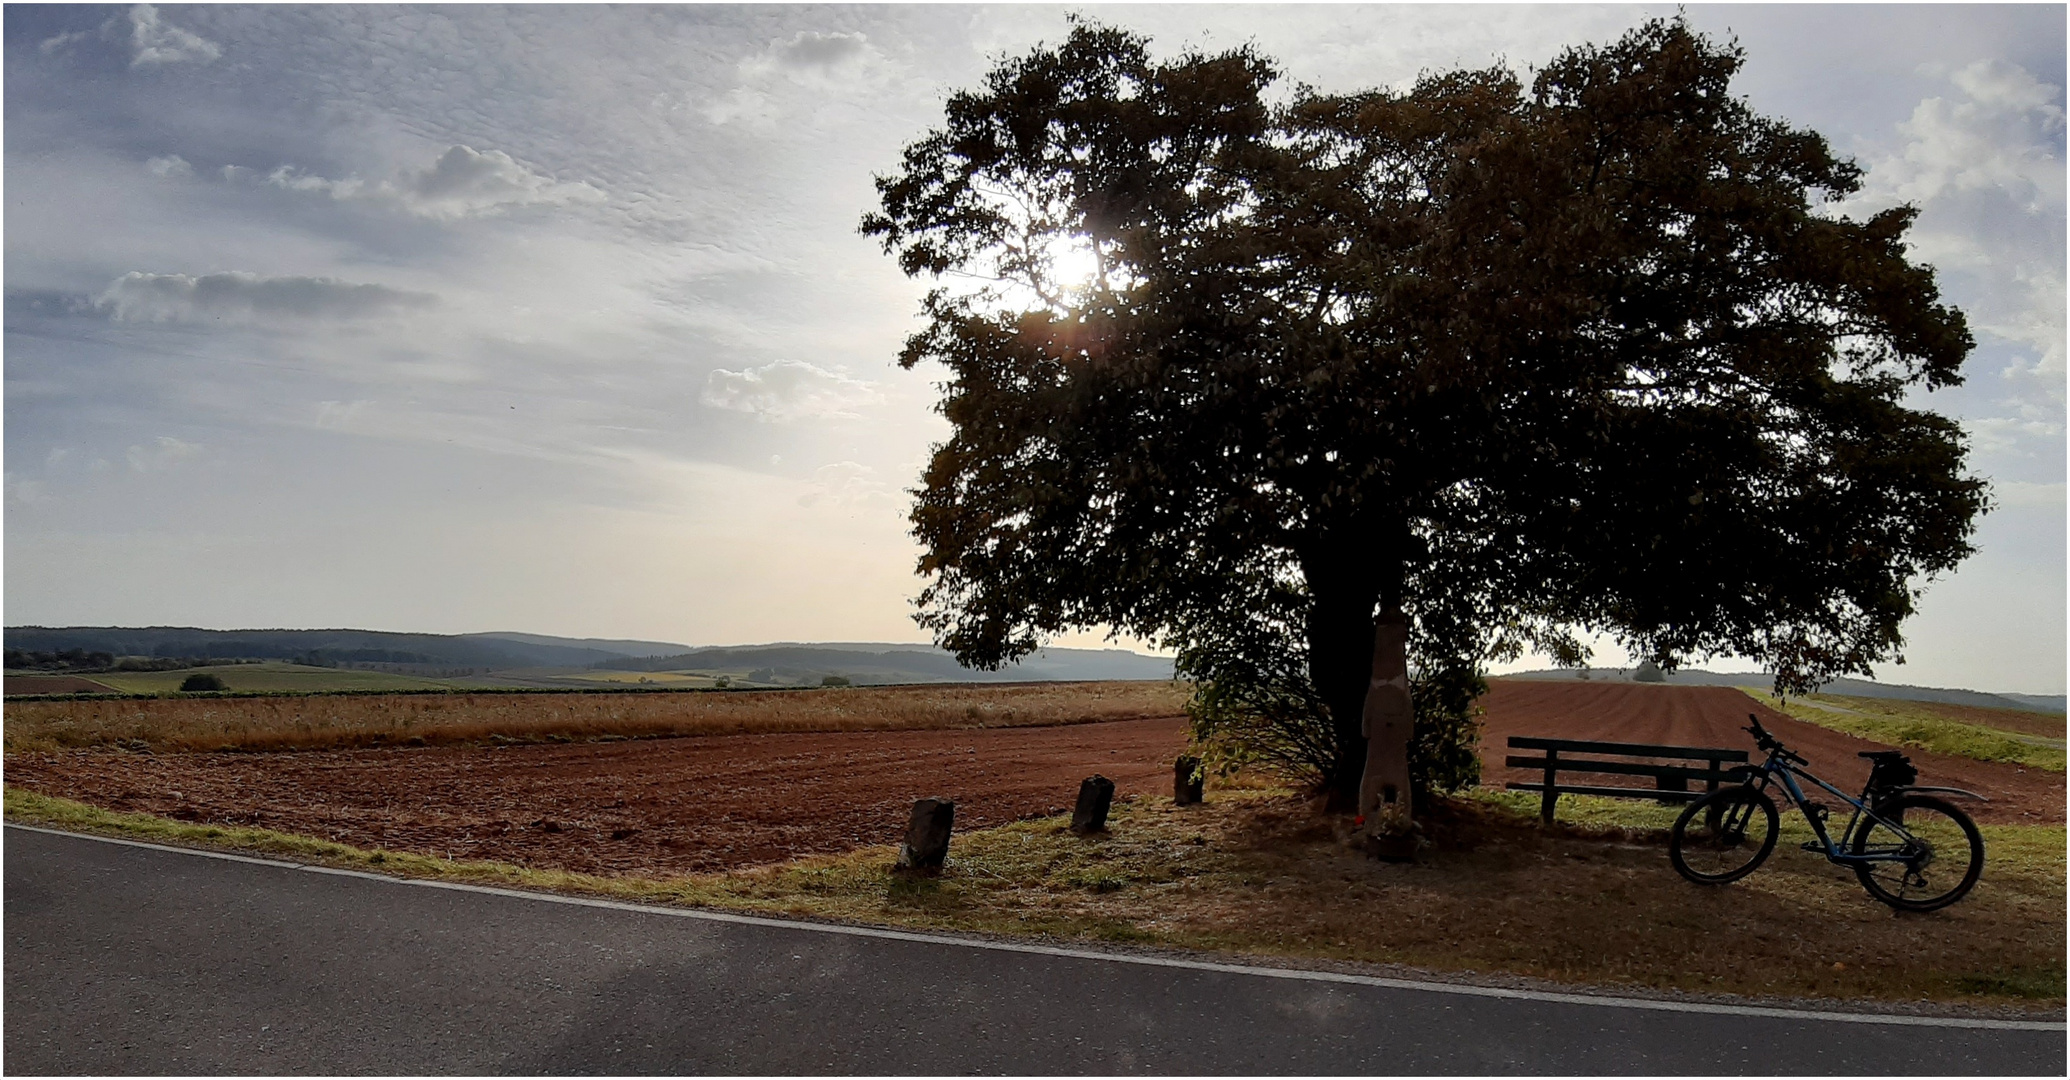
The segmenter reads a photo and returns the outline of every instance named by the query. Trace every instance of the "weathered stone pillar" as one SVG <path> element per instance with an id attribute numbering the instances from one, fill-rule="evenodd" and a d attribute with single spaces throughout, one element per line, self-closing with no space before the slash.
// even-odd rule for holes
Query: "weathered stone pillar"
<path id="1" fill-rule="evenodd" d="M 1096 774 L 1082 781 L 1069 828 L 1071 832 L 1081 835 L 1104 831 L 1115 788 L 1114 783 L 1103 776 Z"/>
<path id="2" fill-rule="evenodd" d="M 1408 622 L 1401 610 L 1389 608 L 1376 621 L 1371 680 L 1363 708 L 1362 729 L 1369 743 L 1356 812 L 1367 820 L 1369 830 L 1379 824 L 1379 818 L 1398 819 L 1405 828 L 1411 814 L 1408 757 L 1414 714 L 1409 688 L 1406 650 Z"/>
<path id="3" fill-rule="evenodd" d="M 1204 777 L 1199 758 L 1188 756 L 1181 756 L 1176 759 L 1174 767 L 1174 804 L 1179 805 L 1199 804 L 1203 799 Z"/>
<path id="4" fill-rule="evenodd" d="M 899 873 L 930 875 L 939 874 L 945 862 L 953 823 L 955 804 L 951 800 L 936 798 L 921 798 L 914 803 L 906 839 L 900 848 L 895 869 Z"/>

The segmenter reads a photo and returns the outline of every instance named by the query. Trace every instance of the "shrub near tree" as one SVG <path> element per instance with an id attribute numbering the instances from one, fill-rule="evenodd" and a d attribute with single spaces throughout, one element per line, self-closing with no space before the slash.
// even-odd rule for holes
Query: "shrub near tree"
<path id="1" fill-rule="evenodd" d="M 198 692 L 223 691 L 229 689 L 223 680 L 214 674 L 206 673 L 193 673 L 184 678 L 179 688 L 181 692 Z"/>
<path id="2" fill-rule="evenodd" d="M 1250 48 L 1153 61 L 1143 37 L 1080 23 L 1063 43 L 1000 62 L 979 88 L 950 97 L 942 126 L 908 147 L 863 225 L 908 272 L 966 283 L 932 292 L 900 362 L 943 364 L 949 439 L 936 448 L 911 518 L 924 548 L 920 621 L 965 663 L 989 669 L 1029 653 L 1049 634 L 1102 624 L 1176 647 L 1181 671 L 1198 679 L 1197 732 L 1228 755 L 1288 765 L 1348 805 L 1368 765 L 1362 718 L 1380 621 L 1403 620 L 1417 716 L 1414 736 L 1375 754 L 1390 769 L 1413 755 L 1424 786 L 1470 782 L 1472 700 L 1485 665 L 1532 648 L 1581 664 L 1583 634 L 1601 633 L 1666 670 L 1688 655 L 1736 654 L 1771 666 L 1793 691 L 1895 656 L 1921 583 L 1960 561 L 1986 497 L 1954 421 L 1905 404 L 1909 392 L 1955 384 L 1972 343 L 1960 313 L 1940 302 L 1931 271 L 1905 259 L 1906 206 L 1854 220 L 1828 205 L 1859 190 L 1861 173 L 1815 134 L 1756 114 L 1729 89 L 1743 56 L 1672 21 L 1648 23 L 1610 46 L 1569 49 L 1524 86 L 1505 68 L 1426 75 L 1408 90 L 1263 100 L 1278 72 Z"/>

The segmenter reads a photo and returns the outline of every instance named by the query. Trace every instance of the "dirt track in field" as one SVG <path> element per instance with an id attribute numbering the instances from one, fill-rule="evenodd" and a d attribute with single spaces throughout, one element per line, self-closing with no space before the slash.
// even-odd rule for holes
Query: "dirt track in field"
<path id="1" fill-rule="evenodd" d="M 1185 748 L 1186 722 L 1173 717 L 1048 727 L 696 736 L 605 742 L 327 751 L 151 754 L 109 750 L 8 754 L 7 783 L 104 807 L 196 821 L 258 826 L 372 847 L 596 873 L 653 875 L 720 870 L 898 841 L 914 798 L 943 795 L 956 800 L 959 831 L 1068 810 L 1080 780 L 1096 771 L 1116 781 L 1119 794 L 1170 794 L 1172 759 Z M 1855 752 L 1878 745 L 1790 719 L 1729 688 L 1497 680 L 1485 699 L 1484 782 L 1494 787 L 1540 775 L 1504 767 L 1507 736 L 1524 735 L 1753 749 L 1742 728 L 1750 711 L 1825 776 L 1852 793 L 1867 775 Z M 1969 805 L 1981 822 L 2063 823 L 2064 776 L 2054 773 L 1912 751 L 1924 782 L 1970 788 L 1995 801 Z M 1631 783 L 1624 777 L 1591 777 L 1587 783 Z"/>
<path id="2" fill-rule="evenodd" d="M 1758 714 L 1764 727 L 1810 762 L 1810 770 L 1851 794 L 1858 793 L 1868 774 L 1868 763 L 1856 754 L 1890 747 L 1792 719 L 1732 688 L 1601 682 L 1490 680 L 1490 692 L 1482 700 L 1484 785 L 1498 788 L 1509 782 L 1542 780 L 1543 773 L 1505 767 L 1507 737 L 1519 735 L 1701 747 L 1737 748 L 1758 756 L 1751 737 L 1744 732 L 1749 712 Z M 1923 784 L 1965 788 L 1988 797 L 1991 803 L 1960 802 L 1978 821 L 2011 824 L 2059 824 L 2065 822 L 2065 776 L 2060 773 L 1907 749 Z M 1607 786 L 1648 784 L 1644 777 L 1586 776 L 1580 782 Z"/>

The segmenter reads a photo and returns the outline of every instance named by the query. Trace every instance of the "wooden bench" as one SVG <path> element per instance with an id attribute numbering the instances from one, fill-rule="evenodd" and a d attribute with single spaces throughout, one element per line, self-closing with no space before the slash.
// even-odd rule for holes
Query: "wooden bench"
<path id="1" fill-rule="evenodd" d="M 1542 792 L 1541 818 L 1552 823 L 1557 796 L 1571 794 L 1654 799 L 1664 803 L 1688 802 L 1718 788 L 1719 783 L 1738 780 L 1739 770 L 1724 768 L 1729 764 L 1746 764 L 1749 759 L 1747 751 L 1722 748 L 1689 747 L 1514 736 L 1507 740 L 1511 750 L 1542 750 L 1543 757 L 1507 756 L 1508 767 L 1543 770 L 1542 783 L 1508 783 L 1506 789 Z M 1560 773 L 1647 776 L 1655 778 L 1654 788 L 1576 785 L 1558 782 Z M 1620 759 L 1629 758 L 1671 758 L 1706 762 L 1705 766 L 1664 764 Z M 1690 781 L 1703 781 L 1703 792 L 1690 790 Z"/>

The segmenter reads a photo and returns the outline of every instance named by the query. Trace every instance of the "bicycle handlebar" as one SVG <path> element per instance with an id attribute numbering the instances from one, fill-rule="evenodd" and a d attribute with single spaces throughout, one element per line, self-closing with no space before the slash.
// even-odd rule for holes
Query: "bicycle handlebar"
<path id="1" fill-rule="evenodd" d="M 1758 747 L 1763 750 L 1778 754 L 1798 764 L 1808 765 L 1808 761 L 1785 747 L 1761 725 L 1757 714 L 1749 713 L 1751 726 L 1743 729 L 1753 735 Z"/>

